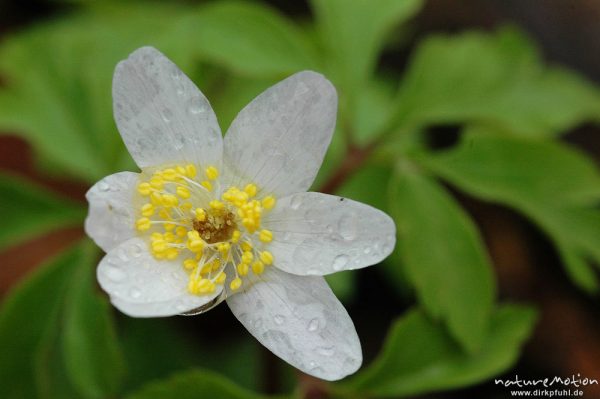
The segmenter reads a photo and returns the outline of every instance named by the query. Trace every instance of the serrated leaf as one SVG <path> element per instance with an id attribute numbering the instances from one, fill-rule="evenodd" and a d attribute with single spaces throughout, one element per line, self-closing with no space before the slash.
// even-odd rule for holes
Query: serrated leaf
<path id="1" fill-rule="evenodd" d="M 302 31 L 289 20 L 267 5 L 236 1 L 216 2 L 203 6 L 192 12 L 188 18 L 184 20 L 173 34 L 183 40 L 188 40 L 191 35 L 195 39 L 189 43 L 191 49 L 202 58 L 226 67 L 241 75 L 263 77 L 283 76 L 305 69 L 315 69 L 316 59 L 308 39 Z"/>
<path id="2" fill-rule="evenodd" d="M 455 343 L 442 326 L 433 322 L 421 310 L 413 310 L 393 324 L 380 356 L 368 367 L 341 385 L 341 392 L 350 392 L 374 398 L 385 397 L 401 398 L 471 385 L 488 379 L 505 371 L 516 362 L 523 344 L 530 334 L 536 317 L 533 309 L 512 305 L 503 305 L 492 314 L 489 333 L 485 338 L 479 351 L 471 355 L 464 353 Z"/>
<path id="3" fill-rule="evenodd" d="M 92 279 L 95 274 L 91 266 L 94 258 L 89 245 L 78 245 L 55 260 L 37 270 L 9 294 L 0 311 L 0 348 L 4 358 L 0 365 L 0 398 L 45 398 L 78 397 L 88 398 L 105 397 L 114 391 L 122 369 L 119 364 L 119 357 L 107 307 L 98 304 L 103 300 L 93 292 Z M 107 378 L 97 378 L 96 368 L 102 368 L 97 374 Z"/>
<path id="4" fill-rule="evenodd" d="M 557 142 L 508 137 L 489 129 L 473 129 L 465 134 L 459 146 L 449 151 L 419 157 L 421 164 L 458 187 L 479 198 L 504 204 L 522 212 L 539 225 L 556 243 L 567 267 L 567 271 L 576 283 L 587 291 L 594 290 L 599 285 L 594 274 L 582 264 L 584 259 L 600 260 L 600 211 L 593 207 L 600 197 L 600 174 L 592 161 L 576 150 Z"/>
<path id="5" fill-rule="evenodd" d="M 407 167 L 397 167 L 396 175 L 392 178 L 390 197 L 390 209 L 398 230 L 398 250 L 408 277 L 414 286 L 421 302 L 434 318 L 443 320 L 448 326 L 450 332 L 468 352 L 475 352 L 481 345 L 488 330 L 491 311 L 495 293 L 495 286 L 490 263 L 478 231 L 469 217 L 446 191 L 433 180 Z"/>
<path id="6" fill-rule="evenodd" d="M 350 102 L 345 107 L 350 111 L 354 109 L 354 101 L 372 73 L 387 36 L 390 31 L 410 18 L 420 10 L 423 1 L 417 0 L 380 0 L 375 2 L 368 0 L 311 0 L 312 8 L 316 16 L 317 26 L 326 51 L 324 55 L 329 69 L 333 79 L 342 93 L 341 100 Z"/>
<path id="7" fill-rule="evenodd" d="M 142 388 L 138 391 L 128 396 L 127 399 L 164 399 L 168 398 L 189 399 L 202 399 L 206 398 L 217 399 L 256 399 L 265 398 L 265 396 L 259 395 L 245 389 L 241 388 L 231 381 L 215 373 L 205 370 L 195 370 L 177 374 L 170 378 L 162 381 L 151 383 Z"/>
<path id="8" fill-rule="evenodd" d="M 493 34 L 473 32 L 450 36 L 434 36 L 422 42 L 417 49 L 404 77 L 397 102 L 397 122 L 403 126 L 419 126 L 435 124 L 458 124 L 468 122 L 477 122 L 503 127 L 516 134 L 534 136 L 545 136 L 562 132 L 587 120 L 600 120 L 600 94 L 592 84 L 573 73 L 561 68 L 544 66 L 537 50 L 522 33 L 512 28 L 504 28 Z"/>
<path id="9" fill-rule="evenodd" d="M 19 242 L 45 233 L 56 228 L 80 224 L 85 216 L 85 211 L 82 205 L 63 199 L 52 193 L 19 178 L 0 173 L 0 218 L 5 226 L 10 226 L 0 231 L 0 250 Z"/>

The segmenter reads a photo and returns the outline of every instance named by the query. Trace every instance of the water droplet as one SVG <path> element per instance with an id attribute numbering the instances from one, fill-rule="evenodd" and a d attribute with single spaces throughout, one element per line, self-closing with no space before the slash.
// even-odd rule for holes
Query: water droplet
<path id="1" fill-rule="evenodd" d="M 138 244 L 133 244 L 129 249 L 129 253 L 132 257 L 136 258 L 140 257 L 143 251 L 142 247 Z"/>
<path id="2" fill-rule="evenodd" d="M 282 238 L 284 242 L 285 241 L 289 241 L 291 237 L 291 233 L 289 232 L 285 232 Z"/>
<path id="3" fill-rule="evenodd" d="M 280 325 L 282 325 L 285 321 L 285 316 L 281 315 L 276 315 L 275 314 L 274 319 L 275 324 Z"/>
<path id="4" fill-rule="evenodd" d="M 328 224 L 326 227 L 327 234 L 328 233 L 330 234 L 333 233 L 334 230 L 332 226 Z"/>
<path id="5" fill-rule="evenodd" d="M 175 304 L 175 308 L 179 311 L 183 311 L 187 310 L 187 308 L 183 302 L 184 301 L 178 300 Z"/>
<path id="6" fill-rule="evenodd" d="M 107 182 L 103 181 L 100 181 L 98 184 L 98 188 L 99 190 L 104 192 L 109 191 L 110 187 L 110 186 Z"/>
<path id="7" fill-rule="evenodd" d="M 122 247 L 117 250 L 117 257 L 122 261 L 128 261 L 129 259 L 129 257 L 127 253 L 126 252 L 125 248 Z"/>
<path id="8" fill-rule="evenodd" d="M 262 318 L 258 318 L 256 319 L 255 319 L 253 324 L 255 329 L 260 329 L 262 327 L 263 323 L 263 322 Z"/>
<path id="9" fill-rule="evenodd" d="M 351 213 L 341 216 L 338 223 L 339 232 L 343 239 L 350 241 L 356 238 L 357 232 L 357 221 L 355 215 Z"/>
<path id="10" fill-rule="evenodd" d="M 307 330 L 310 332 L 314 332 L 318 330 L 319 326 L 319 319 L 317 318 L 311 319 L 307 326 Z"/>
<path id="11" fill-rule="evenodd" d="M 363 251 L 365 255 L 366 254 L 367 254 L 371 253 L 371 247 L 365 247 Z"/>
<path id="12" fill-rule="evenodd" d="M 321 355 L 330 357 L 331 356 L 335 353 L 335 347 L 333 346 L 329 346 L 331 347 L 320 347 L 316 348 L 316 352 Z"/>
<path id="13" fill-rule="evenodd" d="M 134 299 L 140 298 L 141 296 L 141 291 L 137 288 L 136 287 L 132 287 L 129 291 L 129 296 Z"/>
<path id="14" fill-rule="evenodd" d="M 166 108 L 162 110 L 161 115 L 162 118 L 164 122 L 169 123 L 171 120 L 173 116 L 173 112 L 170 109 Z"/>
<path id="15" fill-rule="evenodd" d="M 291 198 L 290 205 L 291 209 L 296 210 L 301 206 L 302 202 L 301 196 L 297 195 Z"/>
<path id="16" fill-rule="evenodd" d="M 126 279 L 127 275 L 124 271 L 114 266 L 108 266 L 104 268 L 104 273 L 107 278 L 112 281 L 116 283 L 122 282 Z"/>
<path id="17" fill-rule="evenodd" d="M 204 105 L 201 99 L 197 97 L 194 97 L 189 100 L 188 105 L 188 112 L 192 114 L 199 114 L 205 111 L 206 110 Z"/>
<path id="18" fill-rule="evenodd" d="M 335 271 L 339 271 L 343 269 L 347 264 L 349 260 L 348 256 L 344 254 L 342 254 L 335 257 L 332 266 Z"/>

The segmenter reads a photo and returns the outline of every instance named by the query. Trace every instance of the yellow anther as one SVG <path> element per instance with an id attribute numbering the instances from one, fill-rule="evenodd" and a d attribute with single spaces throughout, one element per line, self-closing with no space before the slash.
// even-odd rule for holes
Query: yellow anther
<path id="1" fill-rule="evenodd" d="M 155 232 L 151 234 L 151 240 L 163 239 L 163 235 L 161 233 Z"/>
<path id="2" fill-rule="evenodd" d="M 260 241 L 267 243 L 271 242 L 273 238 L 273 233 L 270 231 L 265 229 L 260 231 L 259 236 Z"/>
<path id="3" fill-rule="evenodd" d="M 153 188 L 158 189 L 162 189 L 164 185 L 164 180 L 159 176 L 154 175 L 150 180 L 150 184 Z"/>
<path id="4" fill-rule="evenodd" d="M 245 185 L 244 192 L 248 194 L 249 197 L 253 197 L 255 196 L 257 192 L 257 188 L 256 185 L 252 184 Z"/>
<path id="5" fill-rule="evenodd" d="M 155 252 L 164 252 L 167 248 L 167 243 L 165 240 L 159 239 L 158 240 L 154 240 L 151 244 L 152 248 Z"/>
<path id="6" fill-rule="evenodd" d="M 149 229 L 151 225 L 150 221 L 148 218 L 144 217 L 139 219 L 136 222 L 136 229 L 139 231 L 145 231 Z"/>
<path id="7" fill-rule="evenodd" d="M 190 202 L 186 202 L 182 204 L 181 203 L 180 208 L 185 211 L 190 211 L 193 207 L 193 206 Z"/>
<path id="8" fill-rule="evenodd" d="M 162 209 L 158 212 L 158 216 L 162 218 L 163 219 L 167 220 L 171 219 L 169 211 L 166 209 Z"/>
<path id="9" fill-rule="evenodd" d="M 262 199 L 262 207 L 268 210 L 272 209 L 275 205 L 276 201 L 274 197 L 272 196 L 267 196 Z"/>
<path id="10" fill-rule="evenodd" d="M 264 251 L 260 253 L 260 259 L 265 265 L 269 265 L 272 264 L 274 259 L 272 254 L 268 251 Z"/>
<path id="11" fill-rule="evenodd" d="M 215 259 L 212 263 L 212 271 L 217 271 L 221 269 L 221 261 L 219 259 Z"/>
<path id="12" fill-rule="evenodd" d="M 211 272 L 212 268 L 212 263 L 208 263 L 204 265 L 203 266 L 200 272 L 202 274 L 207 274 Z"/>
<path id="13" fill-rule="evenodd" d="M 200 183 L 203 187 L 207 189 L 207 191 L 211 192 L 213 188 L 212 183 L 210 181 L 206 180 Z"/>
<path id="14" fill-rule="evenodd" d="M 251 243 L 247 241 L 243 242 L 242 241 L 241 245 L 240 245 L 243 251 L 251 251 L 253 247 Z"/>
<path id="15" fill-rule="evenodd" d="M 190 258 L 183 261 L 184 268 L 189 271 L 191 271 L 195 269 L 198 265 L 198 263 L 193 259 Z"/>
<path id="16" fill-rule="evenodd" d="M 199 293 L 198 286 L 198 280 L 194 279 L 190 279 L 188 283 L 188 291 L 193 294 L 197 294 Z"/>
<path id="17" fill-rule="evenodd" d="M 165 230 L 170 231 L 174 230 L 176 226 L 175 224 L 167 222 L 168 223 L 164 223 L 164 226 Z"/>
<path id="18" fill-rule="evenodd" d="M 195 240 L 189 240 L 187 244 L 187 246 L 191 251 L 196 252 L 201 252 L 204 248 L 204 243 L 202 240 L 198 239 L 193 239 Z"/>
<path id="19" fill-rule="evenodd" d="M 177 174 L 176 170 L 172 168 L 167 168 L 169 169 L 165 169 L 162 173 L 162 177 L 163 179 L 171 181 L 175 179 L 177 175 Z"/>
<path id="20" fill-rule="evenodd" d="M 257 275 L 263 273 L 264 269 L 264 265 L 263 262 L 259 261 L 256 261 L 252 263 L 252 269 L 255 275 L 256 273 Z"/>
<path id="21" fill-rule="evenodd" d="M 176 206 L 178 203 L 179 202 L 177 197 L 175 195 L 171 194 L 164 194 L 162 197 L 161 201 L 164 206 Z"/>
<path id="22" fill-rule="evenodd" d="M 197 208 L 195 211 L 197 221 L 204 222 L 206 219 L 206 212 L 205 210 L 201 208 Z"/>
<path id="23" fill-rule="evenodd" d="M 239 240 L 241 236 L 241 232 L 238 230 L 234 230 L 234 232 L 232 234 L 231 240 L 233 243 L 237 243 Z"/>
<path id="24" fill-rule="evenodd" d="M 168 248 L 166 251 L 166 258 L 170 260 L 176 259 L 177 258 L 179 254 L 179 250 L 176 248 Z"/>
<path id="25" fill-rule="evenodd" d="M 157 205 L 161 205 L 162 203 L 162 195 L 158 192 L 155 191 L 150 194 L 150 197 L 152 204 Z"/>
<path id="26" fill-rule="evenodd" d="M 254 257 L 252 252 L 250 251 L 244 251 L 241 257 L 242 262 L 248 264 L 252 261 Z"/>
<path id="27" fill-rule="evenodd" d="M 164 234 L 163 236 L 165 241 L 170 242 L 174 242 L 175 240 L 175 235 L 170 231 L 169 231 L 165 233 Z M 171 230 L 170 228 L 169 230 Z"/>
<path id="28" fill-rule="evenodd" d="M 197 172 L 195 165 L 191 164 L 187 164 L 189 165 L 186 165 L 185 169 L 187 177 L 192 178 L 193 178 L 196 176 Z"/>
<path id="29" fill-rule="evenodd" d="M 230 289 L 234 291 L 238 290 L 241 286 L 242 284 L 242 280 L 238 277 L 231 281 L 230 285 Z"/>
<path id="30" fill-rule="evenodd" d="M 214 180 L 219 176 L 219 172 L 217 168 L 213 166 L 208 166 L 205 171 L 206 175 L 209 180 Z"/>
<path id="31" fill-rule="evenodd" d="M 206 294 L 214 292 L 216 288 L 214 283 L 211 281 L 207 279 L 201 279 L 198 283 L 198 290 L 200 294 Z"/>
<path id="32" fill-rule="evenodd" d="M 139 184 L 137 189 L 139 194 L 143 196 L 147 196 L 151 194 L 152 189 L 151 185 L 147 182 L 143 182 Z"/>
<path id="33" fill-rule="evenodd" d="M 155 211 L 155 207 L 150 203 L 145 203 L 141 208 L 141 214 L 144 216 L 148 217 L 153 215 Z"/>
<path id="34" fill-rule="evenodd" d="M 225 242 L 217 244 L 217 250 L 223 254 L 226 254 L 230 249 L 230 245 L 228 242 Z"/>
<path id="35" fill-rule="evenodd" d="M 220 210 L 224 209 L 225 206 L 224 206 L 223 202 L 216 200 L 212 200 L 214 201 L 210 201 L 209 206 L 214 209 L 216 210 Z"/>
<path id="36" fill-rule="evenodd" d="M 225 272 L 221 272 L 216 276 L 215 281 L 218 284 L 222 284 L 225 282 L 226 278 L 227 277 Z"/>
<path id="37" fill-rule="evenodd" d="M 248 274 L 249 268 L 248 264 L 244 263 L 241 263 L 237 265 L 237 271 L 241 276 L 245 276 Z"/>
<path id="38" fill-rule="evenodd" d="M 184 166 L 179 165 L 175 168 L 178 175 L 184 175 L 186 174 L 186 170 Z"/>
<path id="39" fill-rule="evenodd" d="M 200 240 L 200 236 L 198 232 L 199 231 L 193 230 L 187 232 L 187 235 L 190 240 Z"/>
<path id="40" fill-rule="evenodd" d="M 178 186 L 176 189 L 176 194 L 180 197 L 184 199 L 186 199 L 190 198 L 191 194 L 188 188 L 183 186 Z"/>
<path id="41" fill-rule="evenodd" d="M 175 234 L 179 237 L 185 237 L 187 234 L 187 230 L 186 228 L 182 226 L 177 226 L 175 230 Z"/>

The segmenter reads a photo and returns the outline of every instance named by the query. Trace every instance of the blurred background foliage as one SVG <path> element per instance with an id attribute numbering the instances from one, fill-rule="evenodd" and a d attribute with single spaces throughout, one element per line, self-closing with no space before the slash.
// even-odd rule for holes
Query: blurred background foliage
<path id="1" fill-rule="evenodd" d="M 16 3 L 2 3 L 5 26 L 0 44 L 0 126 L 3 162 L 0 177 L 0 204 L 3 302 L 0 312 L 0 398 L 149 398 L 380 397 L 505 397 L 505 392 L 485 381 L 500 375 L 552 376 L 599 372 L 598 326 L 588 316 L 597 305 L 600 252 L 600 173 L 589 149 L 562 135 L 585 128 L 594 133 L 600 120 L 600 90 L 582 74 L 550 62 L 529 35 L 515 23 L 490 24 L 466 30 L 458 17 L 451 18 L 461 29 L 433 33 L 418 24 L 449 16 L 459 6 L 440 0 L 316 0 L 305 2 L 211 1 L 100 1 L 40 2 L 39 9 L 23 11 Z M 192 78 L 211 101 L 224 132 L 243 105 L 272 84 L 299 70 L 310 69 L 322 72 L 333 81 L 340 95 L 337 132 L 313 189 L 343 195 L 383 209 L 396 219 L 399 243 L 393 255 L 382 264 L 369 269 L 332 275 L 328 280 L 353 316 L 365 350 L 365 366 L 343 382 L 325 383 L 300 374 L 260 347 L 222 306 L 197 318 L 131 319 L 115 312 L 95 284 L 95 268 L 101 252 L 81 234 L 86 210 L 84 190 L 103 176 L 122 170 L 136 170 L 113 124 L 110 82 L 115 64 L 141 45 L 153 45 L 170 57 Z M 492 2 L 464 2 L 476 20 Z M 534 334 L 535 320 L 541 320 L 523 361 L 518 362 L 525 342 Z M 533 6 L 506 2 L 522 11 Z M 12 14 L 28 16 L 24 21 L 10 19 Z M 560 343 L 543 333 L 547 327 Z"/>

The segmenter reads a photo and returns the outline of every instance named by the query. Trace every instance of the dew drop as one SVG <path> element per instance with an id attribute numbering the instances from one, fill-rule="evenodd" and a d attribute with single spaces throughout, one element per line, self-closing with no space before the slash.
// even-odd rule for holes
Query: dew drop
<path id="1" fill-rule="evenodd" d="M 291 238 L 291 233 L 289 232 L 285 232 L 282 238 L 284 242 L 285 241 L 289 241 Z"/>
<path id="2" fill-rule="evenodd" d="M 301 206 L 302 202 L 302 200 L 300 196 L 298 195 L 293 197 L 292 198 L 290 204 L 291 209 L 296 210 Z"/>
<path id="3" fill-rule="evenodd" d="M 129 260 L 129 256 L 128 255 L 123 247 L 122 247 L 117 250 L 117 257 L 122 261 L 127 261 Z"/>
<path id="4" fill-rule="evenodd" d="M 255 329 L 260 329 L 262 327 L 263 323 L 263 322 L 262 318 L 258 318 L 256 319 L 255 319 L 253 324 Z"/>
<path id="5" fill-rule="evenodd" d="M 357 234 L 357 222 L 356 218 L 354 214 L 345 214 L 339 219 L 338 226 L 340 234 L 342 238 L 349 241 L 355 239 Z"/>
<path id="6" fill-rule="evenodd" d="M 335 271 L 339 271 L 343 269 L 347 264 L 349 260 L 348 256 L 344 254 L 342 254 L 335 257 L 332 266 Z"/>
<path id="7" fill-rule="evenodd" d="M 307 330 L 310 332 L 316 332 L 319 327 L 319 319 L 315 318 L 311 320 L 310 321 L 307 326 Z"/>
<path id="8" fill-rule="evenodd" d="M 141 297 L 141 292 L 138 288 L 134 287 L 132 287 L 129 291 L 129 296 L 134 299 L 137 299 Z"/>
<path id="9" fill-rule="evenodd" d="M 371 247 L 365 247 L 363 251 L 365 255 L 366 253 L 367 255 L 371 253 Z"/>
<path id="10" fill-rule="evenodd" d="M 122 282 L 126 279 L 127 275 L 125 272 L 118 268 L 114 266 L 108 266 L 104 269 L 104 273 L 107 278 L 112 281 L 116 283 Z"/>
<path id="11" fill-rule="evenodd" d="M 108 183 L 104 181 L 100 181 L 98 184 L 98 189 L 103 192 L 109 191 L 110 187 Z"/>
<path id="12" fill-rule="evenodd" d="M 285 321 L 285 316 L 281 315 L 276 315 L 275 314 L 274 319 L 275 324 L 280 325 L 282 325 Z"/>
<path id="13" fill-rule="evenodd" d="M 192 97 L 194 98 L 191 98 L 188 104 L 188 112 L 191 114 L 199 114 L 205 111 L 205 108 L 203 104 L 201 99 L 197 97 Z"/>
<path id="14" fill-rule="evenodd" d="M 173 114 L 173 113 L 170 109 L 166 108 L 162 110 L 161 115 L 162 118 L 164 122 L 168 123 L 172 120 Z"/>
<path id="15" fill-rule="evenodd" d="M 316 348 L 316 352 L 321 355 L 329 357 L 333 355 L 335 352 L 335 348 L 334 346 L 331 346 L 327 347 L 320 347 Z"/>
<path id="16" fill-rule="evenodd" d="M 137 258 L 141 256 L 143 251 L 141 246 L 138 244 L 133 244 L 129 249 L 129 253 L 131 257 Z"/>

